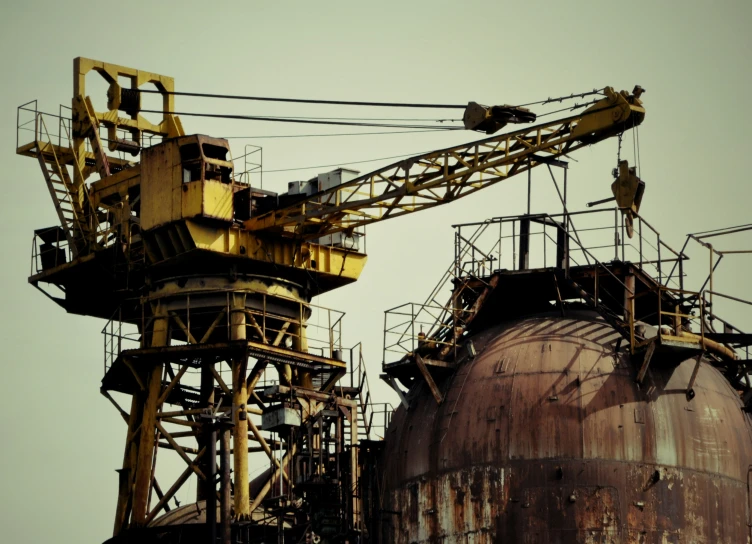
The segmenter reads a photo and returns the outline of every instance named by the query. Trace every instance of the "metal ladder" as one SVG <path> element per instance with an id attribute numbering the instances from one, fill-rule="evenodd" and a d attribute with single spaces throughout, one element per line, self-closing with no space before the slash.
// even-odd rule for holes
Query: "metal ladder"
<path id="1" fill-rule="evenodd" d="M 84 219 L 83 208 L 75 196 L 77 192 L 64 163 L 62 163 L 56 151 L 42 115 L 39 115 L 40 136 L 44 133 L 46 141 L 37 145 L 37 158 L 41 168 L 54 205 L 69 245 L 72 249 L 74 257 L 84 250 L 89 232 L 88 225 Z M 74 154 L 74 163 L 76 158 Z"/>

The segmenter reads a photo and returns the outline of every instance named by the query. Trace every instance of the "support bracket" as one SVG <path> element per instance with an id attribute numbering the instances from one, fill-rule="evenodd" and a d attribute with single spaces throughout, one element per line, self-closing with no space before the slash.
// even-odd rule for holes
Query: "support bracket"
<path id="1" fill-rule="evenodd" d="M 427 384 L 434 398 L 439 406 L 443 401 L 443 396 L 440 391 L 433 378 L 427 368 L 422 358 L 419 354 L 415 354 L 415 360 L 416 364 L 420 372 Z"/>

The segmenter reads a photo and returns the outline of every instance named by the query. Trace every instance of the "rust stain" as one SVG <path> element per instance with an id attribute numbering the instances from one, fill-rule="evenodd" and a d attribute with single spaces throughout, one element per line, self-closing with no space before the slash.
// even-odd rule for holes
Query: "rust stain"
<path id="1" fill-rule="evenodd" d="M 427 389 L 411 391 L 411 410 L 398 409 L 388 434 L 384 457 L 386 469 L 385 508 L 408 514 L 392 526 L 386 542 L 410 544 L 435 543 L 663 543 L 740 544 L 752 542 L 747 524 L 747 472 L 752 460 L 752 439 L 749 420 L 742 412 L 740 401 L 717 370 L 704 364 L 696 380 L 694 400 L 683 394 L 694 367 L 693 359 L 672 367 L 655 360 L 642 389 L 635 383 L 632 366 L 624 353 L 613 353 L 618 334 L 590 311 L 567 316 L 544 316 L 525 319 L 481 332 L 472 338 L 479 355 L 463 366 L 442 386 L 446 401 L 438 407 Z"/>

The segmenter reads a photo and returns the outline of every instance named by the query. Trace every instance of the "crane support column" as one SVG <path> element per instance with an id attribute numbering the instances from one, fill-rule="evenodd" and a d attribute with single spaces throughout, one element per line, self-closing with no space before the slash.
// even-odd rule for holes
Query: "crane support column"
<path id="1" fill-rule="evenodd" d="M 233 437 L 234 461 L 234 506 L 236 519 L 250 519 L 250 506 L 248 460 L 248 430 L 246 404 L 248 397 L 246 384 L 247 364 L 247 355 L 232 358 L 232 381 L 234 421 Z M 231 341 L 246 340 L 245 294 L 232 294 L 230 311 Z"/>
<path id="2" fill-rule="evenodd" d="M 156 416 L 159 408 L 158 403 L 161 391 L 163 364 L 156 361 L 148 372 L 148 378 L 146 384 L 146 394 L 141 421 L 136 472 L 133 491 L 133 508 L 132 521 L 134 525 L 139 526 L 145 524 L 147 515 L 149 490 L 151 485 L 152 469 L 152 460 L 155 443 Z M 168 333 L 168 316 L 166 308 L 158 302 L 154 312 L 154 318 L 152 328 L 151 347 L 163 347 L 167 345 Z"/>
<path id="3" fill-rule="evenodd" d="M 113 536 L 117 536 L 127 524 L 128 514 L 132 505 L 131 500 L 131 494 L 133 486 L 134 473 L 136 467 L 138 450 L 135 436 L 141 422 L 142 409 L 143 405 L 138 396 L 134 395 L 132 398 L 128 424 L 122 469 L 119 471 L 119 484 L 118 497 L 113 532 Z"/>

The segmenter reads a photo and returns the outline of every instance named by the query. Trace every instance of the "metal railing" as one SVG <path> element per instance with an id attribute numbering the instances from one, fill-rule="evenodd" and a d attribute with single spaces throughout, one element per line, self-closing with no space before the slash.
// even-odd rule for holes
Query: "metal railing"
<path id="1" fill-rule="evenodd" d="M 263 189 L 263 147 L 246 143 L 244 147 L 244 154 L 240 157 L 233 159 L 233 164 L 239 163 L 240 159 L 243 159 L 243 170 L 235 174 L 237 182 L 261 189 Z M 236 172 L 240 169 L 234 165 L 234 171 Z"/>
<path id="2" fill-rule="evenodd" d="M 118 308 L 107 322 L 102 330 L 104 345 L 104 373 L 105 375 L 123 351 L 141 347 L 141 334 L 138 328 L 135 324 L 129 323 L 123 321 L 122 309 Z"/>
<path id="3" fill-rule="evenodd" d="M 67 239 L 61 227 L 56 226 L 45 229 L 39 229 L 35 231 L 32 243 L 30 277 L 59 266 L 68 262 L 72 259 L 72 252 Z"/>
<path id="4" fill-rule="evenodd" d="M 169 322 L 170 345 L 223 342 L 232 340 L 231 313 L 237 311 L 245 313 L 247 337 L 265 343 L 338 360 L 343 352 L 342 341 L 342 329 L 344 312 L 286 297 L 246 290 L 229 292 L 221 291 L 209 291 L 170 297 L 170 310 L 164 318 Z M 140 307 L 140 316 L 134 317 L 134 312 L 126 316 L 122 309 L 118 309 L 103 329 L 106 347 L 105 360 L 111 364 L 120 354 L 124 339 L 132 337 L 130 326 L 135 330 L 146 331 L 146 346 L 149 340 L 149 327 L 155 319 L 149 301 L 143 301 Z M 253 304 L 240 309 L 233 307 L 231 301 L 232 294 L 243 294 L 249 299 L 253 299 Z M 216 305 L 216 297 L 224 297 L 224 304 Z M 215 297 L 210 307 L 206 304 L 210 297 Z"/>
<path id="5" fill-rule="evenodd" d="M 471 280 L 482 280 L 497 271 L 508 270 L 562 268 L 586 265 L 595 266 L 597 272 L 609 276 L 626 290 L 632 292 L 605 264 L 617 261 L 633 263 L 657 279 L 658 284 L 683 289 L 684 283 L 683 261 L 687 259 L 683 252 L 677 252 L 663 241 L 659 232 L 636 213 L 633 237 L 628 237 L 628 227 L 620 210 L 612 208 L 578 212 L 500 217 L 480 222 L 455 225 L 455 258 L 424 303 L 407 303 L 385 311 L 384 323 L 383 364 L 401 358 L 427 343 L 431 346 L 444 344 L 456 348 L 457 335 L 452 333 L 452 328 L 470 317 L 468 308 L 458 308 L 454 301 Z M 611 295 L 599 289 L 596 282 L 594 300 Z M 623 301 L 612 297 L 615 304 L 623 305 Z M 674 267 L 668 275 L 668 263 L 674 263 Z"/>
<path id="6" fill-rule="evenodd" d="M 528 238 L 530 259 L 525 268 L 545 268 L 555 266 L 557 239 L 555 235 L 560 229 L 570 238 L 569 257 L 572 265 L 590 264 L 590 260 L 631 262 L 652 270 L 660 283 L 680 282 L 683 277 L 682 261 L 687 259 L 663 241 L 659 232 L 641 216 L 635 214 L 634 236 L 630 238 L 624 216 L 618 208 L 611 208 L 556 214 L 539 214 L 493 218 L 483 222 L 455 225 L 455 276 L 470 274 L 480 276 L 498 270 L 520 270 L 519 248 L 521 238 Z M 666 274 L 666 264 L 678 262 L 676 278 Z M 522 232 L 521 223 L 529 220 L 530 227 L 529 232 Z"/>
<path id="7" fill-rule="evenodd" d="M 54 155 L 55 168 L 67 170 L 68 164 L 72 164 L 74 169 L 79 168 L 80 161 L 73 148 L 71 118 L 62 114 L 64 110 L 70 110 L 69 107 L 61 105 L 59 115 L 38 111 L 36 99 L 17 108 L 17 129 L 16 140 L 17 150 L 32 145 L 26 152 L 38 154 L 42 152 Z M 101 247 L 107 247 L 117 242 L 118 226 L 112 222 L 116 212 L 113 208 L 100 204 L 95 210 L 86 191 L 87 213 L 75 219 L 88 231 L 89 242 Z M 34 138 L 22 145 L 22 135 L 28 133 Z M 72 248 L 66 248 L 69 255 L 68 261 L 72 258 Z M 86 140 L 86 152 L 91 151 L 88 140 Z M 76 195 L 69 195 L 68 200 L 72 203 Z M 70 225 L 60 225 L 65 229 Z M 65 172 L 71 178 L 69 172 Z"/>
<path id="8" fill-rule="evenodd" d="M 345 379 L 339 382 L 339 387 L 348 387 L 357 397 L 360 412 L 359 416 L 362 420 L 362 438 L 372 439 L 372 435 L 384 437 L 386 427 L 391 419 L 392 406 L 388 403 L 374 403 L 371 394 L 369 380 L 361 342 L 347 350 L 348 356 L 345 360 L 349 361 L 348 370 Z"/>

